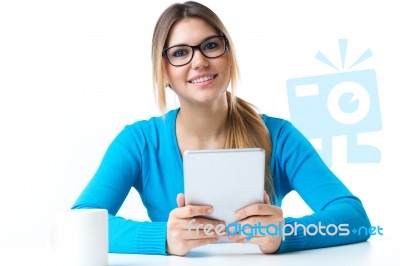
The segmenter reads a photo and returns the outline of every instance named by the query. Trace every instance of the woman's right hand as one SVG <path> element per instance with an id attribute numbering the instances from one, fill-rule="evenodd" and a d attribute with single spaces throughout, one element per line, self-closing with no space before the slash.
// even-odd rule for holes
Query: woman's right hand
<path id="1" fill-rule="evenodd" d="M 196 217 L 196 216 L 209 215 L 213 211 L 211 206 L 197 206 L 189 205 L 185 206 L 184 194 L 177 194 L 177 200 L 178 208 L 176 208 L 170 212 L 167 227 L 167 252 L 172 255 L 184 256 L 192 249 L 199 246 L 212 243 L 218 240 L 220 236 L 214 230 L 217 225 L 222 224 L 223 226 L 219 226 L 219 232 L 225 232 L 225 222 Z M 211 230 L 205 232 L 204 227 L 207 223 L 213 225 Z M 199 226 L 200 230 L 196 230 Z"/>

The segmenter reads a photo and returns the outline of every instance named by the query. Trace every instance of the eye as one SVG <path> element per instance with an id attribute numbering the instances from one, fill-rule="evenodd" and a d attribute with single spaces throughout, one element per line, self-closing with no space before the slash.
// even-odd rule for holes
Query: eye
<path id="1" fill-rule="evenodd" d="M 177 48 L 170 49 L 169 53 L 168 51 L 168 56 L 170 57 L 177 58 L 186 56 L 190 53 L 189 48 L 185 47 L 175 47 Z"/>
<path id="2" fill-rule="evenodd" d="M 175 51 L 173 54 L 174 57 L 179 57 L 183 56 L 187 54 L 187 51 L 183 50 L 177 50 L 179 51 Z"/>
<path id="3" fill-rule="evenodd" d="M 218 43 L 213 41 L 211 41 L 207 42 L 203 47 L 203 50 L 210 50 L 218 48 L 219 44 Z"/>

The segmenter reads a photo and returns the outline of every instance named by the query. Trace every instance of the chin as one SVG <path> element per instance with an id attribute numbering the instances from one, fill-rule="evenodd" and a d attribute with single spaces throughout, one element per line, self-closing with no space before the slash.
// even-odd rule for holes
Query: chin
<path id="1" fill-rule="evenodd" d="M 193 100 L 197 103 L 207 105 L 218 104 L 222 105 L 225 100 L 226 102 L 226 97 L 224 92 L 222 93 L 210 93 L 206 95 L 202 95 L 199 97 L 195 97 L 197 98 Z"/>

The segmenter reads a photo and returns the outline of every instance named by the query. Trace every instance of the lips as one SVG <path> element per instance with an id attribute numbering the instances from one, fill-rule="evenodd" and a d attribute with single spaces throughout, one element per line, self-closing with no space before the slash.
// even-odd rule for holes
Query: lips
<path id="1" fill-rule="evenodd" d="M 208 74 L 206 75 L 197 76 L 188 81 L 188 82 L 192 84 L 196 84 L 208 81 L 214 79 L 217 75 Z"/>

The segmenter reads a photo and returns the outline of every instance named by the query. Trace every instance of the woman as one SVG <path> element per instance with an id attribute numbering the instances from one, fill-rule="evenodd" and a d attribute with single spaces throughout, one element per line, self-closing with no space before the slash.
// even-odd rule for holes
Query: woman
<path id="1" fill-rule="evenodd" d="M 238 235 L 230 236 L 232 240 L 242 243 L 249 242 L 257 244 L 263 253 L 274 253 L 338 245 L 364 241 L 368 236 L 348 234 L 350 229 L 371 225 L 361 203 L 338 179 L 325 165 L 308 141 L 287 121 L 258 114 L 249 103 L 235 96 L 236 85 L 239 73 L 232 40 L 222 22 L 210 9 L 196 2 L 187 2 L 183 4 L 175 4 L 166 9 L 160 17 L 154 29 L 152 55 L 156 97 L 160 108 L 165 114 L 166 106 L 165 88 L 169 87 L 178 95 L 181 107 L 167 113 L 162 117 L 154 117 L 147 121 L 141 121 L 126 127 L 110 145 L 97 172 L 75 204 L 73 208 L 107 208 L 109 213 L 110 252 L 129 253 L 184 255 L 195 247 L 217 241 L 216 235 L 188 234 L 188 223 L 194 217 L 212 212 L 212 206 L 185 206 L 183 193 L 182 154 L 185 150 L 260 147 L 266 150 L 265 199 L 263 204 L 255 204 L 238 211 L 236 217 L 239 223 L 286 224 L 288 230 L 297 226 L 297 233 L 285 236 L 258 235 L 250 240 Z M 152 222 L 140 222 L 123 219 L 116 214 L 132 186 L 139 192 Z M 280 207 L 283 197 L 294 189 L 313 210 L 315 214 L 299 218 L 284 217 Z M 218 225 L 218 221 L 197 218 L 194 226 L 200 223 Z M 344 226 L 346 230 L 334 234 L 325 228 L 332 224 L 334 229 Z M 307 232 L 308 227 L 315 229 L 317 225 L 321 228 Z M 231 92 L 226 91 L 231 84 Z"/>

